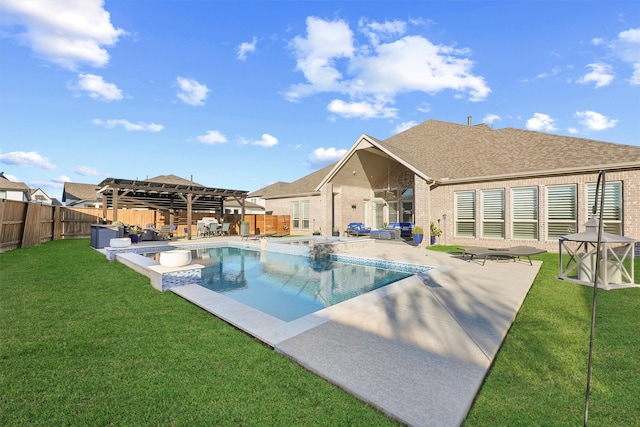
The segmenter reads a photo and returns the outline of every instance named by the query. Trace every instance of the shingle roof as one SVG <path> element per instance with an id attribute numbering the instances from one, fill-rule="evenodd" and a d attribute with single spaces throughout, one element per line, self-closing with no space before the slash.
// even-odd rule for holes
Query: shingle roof
<path id="1" fill-rule="evenodd" d="M 249 194 L 248 197 L 258 197 L 267 199 L 271 197 L 288 196 L 299 194 L 317 193 L 315 190 L 316 187 L 335 165 L 335 163 L 333 163 L 299 179 L 290 183 L 281 182 L 277 182 L 261 189 L 255 191 Z"/>
<path id="2" fill-rule="evenodd" d="M 26 193 L 24 194 L 30 194 L 31 190 L 29 186 L 26 184 L 22 182 L 13 182 L 6 179 L 2 179 L 1 181 L 0 179 L 0 189 L 2 190 L 6 190 L 21 191 Z"/>
<path id="3" fill-rule="evenodd" d="M 145 181 L 160 183 L 172 184 L 187 185 L 193 185 L 205 187 L 204 185 L 188 180 L 172 174 L 168 175 L 162 175 L 152 178 L 145 179 L 147 180 Z"/>
<path id="4" fill-rule="evenodd" d="M 433 120 L 429 120 L 383 141 L 381 145 L 431 178 L 457 180 L 515 175 L 540 174 L 562 171 L 573 172 L 589 168 L 598 169 L 615 165 L 631 165 L 640 166 L 640 146 L 632 146 L 511 128 L 495 130 L 486 125 L 469 126 Z"/>
<path id="5" fill-rule="evenodd" d="M 67 199 L 75 201 L 95 201 L 101 199 L 97 194 L 99 187 L 95 184 L 76 183 L 70 182 L 64 182 L 62 201 L 66 203 Z"/>

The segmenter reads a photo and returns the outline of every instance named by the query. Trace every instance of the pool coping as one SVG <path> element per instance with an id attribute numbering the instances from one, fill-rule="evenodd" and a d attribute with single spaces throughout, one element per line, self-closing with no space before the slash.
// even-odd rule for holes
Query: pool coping
<path id="1" fill-rule="evenodd" d="M 169 290 L 221 319 L 251 335 L 268 345 L 275 348 L 278 344 L 289 339 L 375 301 L 401 291 L 405 288 L 420 280 L 419 274 L 415 274 L 409 277 L 323 309 L 291 321 L 285 321 L 244 304 L 224 295 L 195 284 L 174 287 Z"/>

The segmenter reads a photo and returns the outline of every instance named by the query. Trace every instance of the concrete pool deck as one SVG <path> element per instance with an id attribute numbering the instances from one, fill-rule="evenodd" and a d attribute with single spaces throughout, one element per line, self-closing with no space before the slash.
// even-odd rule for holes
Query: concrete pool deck
<path id="1" fill-rule="evenodd" d="M 470 262 L 450 254 L 430 251 L 404 243 L 376 240 L 373 246 L 348 248 L 340 253 L 361 257 L 428 265 L 434 269 L 291 322 L 285 322 L 264 314 L 196 285 L 189 285 L 172 288 L 173 292 L 260 339 L 291 359 L 401 422 L 412 426 L 458 426 L 463 422 L 484 379 L 541 266 L 540 262 L 489 261 L 483 266 L 477 262 Z M 224 238 L 196 239 L 190 243 L 221 242 Z M 185 244 L 190 242 L 174 241 L 170 244 Z"/>

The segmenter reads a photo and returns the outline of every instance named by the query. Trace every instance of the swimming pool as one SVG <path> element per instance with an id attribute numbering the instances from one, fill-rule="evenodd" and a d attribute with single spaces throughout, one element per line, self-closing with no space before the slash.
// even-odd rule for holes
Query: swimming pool
<path id="1" fill-rule="evenodd" d="M 205 266 L 201 273 L 201 286 L 226 296 L 284 321 L 288 322 L 413 275 L 416 272 L 402 271 L 385 266 L 363 265 L 338 261 L 330 258 L 316 259 L 302 256 L 232 247 L 212 247 L 192 251 L 194 262 Z"/>

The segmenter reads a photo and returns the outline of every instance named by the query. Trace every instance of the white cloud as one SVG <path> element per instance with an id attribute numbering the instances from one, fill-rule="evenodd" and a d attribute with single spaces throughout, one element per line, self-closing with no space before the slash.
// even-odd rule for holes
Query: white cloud
<path id="1" fill-rule="evenodd" d="M 87 92 L 91 98 L 98 99 L 109 102 L 123 99 L 122 91 L 114 84 L 105 82 L 102 76 L 91 74 L 83 74 L 79 74 L 77 83 L 69 86 L 72 90 L 79 90 Z"/>
<path id="2" fill-rule="evenodd" d="M 622 61 L 632 64 L 633 72 L 629 80 L 632 85 L 640 85 L 640 28 L 623 31 L 619 34 L 617 40 L 613 43 L 612 47 L 615 53 L 619 56 Z"/>
<path id="3" fill-rule="evenodd" d="M 256 47 L 257 42 L 257 38 L 253 36 L 252 43 L 246 42 L 241 43 L 238 49 L 238 53 L 237 58 L 242 61 L 245 61 L 246 59 L 247 54 L 250 53 L 254 52 Z"/>
<path id="4" fill-rule="evenodd" d="M 307 38 L 298 36 L 293 39 L 290 45 L 294 50 L 297 60 L 296 68 L 302 72 L 309 83 L 305 84 L 294 85 L 286 95 L 286 99 L 293 100 L 316 93 L 326 91 L 339 91 L 344 90 L 340 81 L 342 76 L 336 67 L 336 59 L 352 57 L 355 49 L 353 45 L 353 35 L 346 22 L 339 20 L 330 22 L 314 17 L 308 17 L 306 21 L 307 25 Z"/>
<path id="5" fill-rule="evenodd" d="M 421 103 L 417 108 L 418 111 L 425 113 L 427 113 L 431 111 L 431 105 L 428 103 Z"/>
<path id="6" fill-rule="evenodd" d="M 579 122 L 590 131 L 600 131 L 615 127 L 618 121 L 614 119 L 610 119 L 603 115 L 599 113 L 592 111 L 577 111 L 574 116 L 579 119 Z"/>
<path id="7" fill-rule="evenodd" d="M 3 176 L 7 179 L 12 182 L 21 182 L 21 180 L 16 176 L 11 174 L 5 173 L 3 173 Z"/>
<path id="8" fill-rule="evenodd" d="M 197 136 L 196 139 L 199 142 L 206 144 L 210 144 L 225 143 L 227 142 L 227 138 L 222 134 L 218 131 L 214 130 L 208 130 L 205 135 Z"/>
<path id="9" fill-rule="evenodd" d="M 555 126 L 555 120 L 548 115 L 540 113 L 535 113 L 533 117 L 526 121 L 526 128 L 529 130 L 538 131 L 542 131 L 547 132 L 557 130 Z"/>
<path id="10" fill-rule="evenodd" d="M 354 34 L 346 22 L 341 20 L 327 21 L 314 17 L 307 17 L 307 35 L 295 37 L 291 43 L 297 62 L 297 67 L 304 75 L 306 82 L 291 86 L 285 96 L 290 102 L 321 92 L 336 92 L 350 97 L 333 108 L 346 108 L 350 117 L 372 117 L 371 108 L 361 108 L 362 116 L 356 115 L 347 106 L 362 107 L 362 101 L 375 100 L 377 112 L 386 111 L 374 117 L 389 117 L 384 104 L 394 102 L 395 96 L 401 93 L 417 91 L 433 95 L 445 90 L 453 90 L 459 95 L 466 94 L 471 101 L 480 101 L 485 99 L 491 91 L 483 77 L 472 74 L 473 62 L 468 59 L 469 49 L 443 45 L 435 45 L 424 37 L 411 35 L 405 36 L 406 24 L 400 21 L 378 23 L 360 20 L 360 29 L 367 39 L 356 42 Z"/>
<path id="11" fill-rule="evenodd" d="M 394 108 L 385 107 L 383 103 L 374 104 L 366 102 L 345 102 L 341 100 L 332 100 L 327 107 L 331 112 L 347 118 L 358 117 L 366 119 L 373 118 L 395 118 L 398 110 Z"/>
<path id="12" fill-rule="evenodd" d="M 394 135 L 409 129 L 419 124 L 415 121 L 409 121 L 407 122 L 403 122 L 399 124 L 394 128 L 392 132 Z"/>
<path id="13" fill-rule="evenodd" d="M 591 68 L 591 72 L 588 73 L 584 76 L 578 80 L 578 83 L 587 84 L 591 82 L 595 82 L 595 87 L 598 88 L 606 86 L 610 84 L 614 77 L 611 66 L 607 64 L 597 63 L 589 64 L 588 63 L 587 67 Z"/>
<path id="14" fill-rule="evenodd" d="M 345 149 L 337 149 L 332 147 L 330 148 L 318 148 L 313 151 L 309 156 L 309 161 L 314 165 L 324 165 L 329 164 L 335 162 L 339 160 L 346 154 L 347 150 Z"/>
<path id="15" fill-rule="evenodd" d="M 71 180 L 68 176 L 64 175 L 62 175 L 60 176 L 51 180 L 55 183 L 63 184 L 66 182 L 71 182 Z"/>
<path id="16" fill-rule="evenodd" d="M 359 22 L 360 31 L 366 36 L 373 45 L 378 45 L 381 39 L 383 40 L 387 40 L 393 37 L 405 34 L 407 30 L 407 26 L 406 22 L 397 20 L 381 22 L 370 22 L 365 19 L 361 19 Z"/>
<path id="17" fill-rule="evenodd" d="M 96 67 L 104 67 L 109 61 L 109 55 L 105 47 L 115 45 L 120 37 L 126 34 L 125 30 L 115 28 L 110 21 L 110 15 L 104 8 L 104 0 L 67 0 L 45 1 L 3 0 L 0 4 L 0 11 L 4 16 L 5 28 L 4 32 L 30 48 L 37 56 L 71 70 L 76 70 L 81 63 Z"/>
<path id="18" fill-rule="evenodd" d="M 178 98 L 188 105 L 199 106 L 203 106 L 210 90 L 206 85 L 200 83 L 195 80 L 181 77 L 177 77 L 177 81 L 179 89 L 177 94 Z"/>
<path id="19" fill-rule="evenodd" d="M 278 139 L 273 136 L 265 133 L 260 140 L 258 140 L 250 142 L 252 145 L 256 145 L 268 148 L 272 147 L 278 144 Z"/>
<path id="20" fill-rule="evenodd" d="M 20 151 L 15 151 L 4 154 L 0 154 L 0 163 L 12 165 L 30 167 L 28 166 L 33 166 L 49 170 L 55 170 L 56 166 L 49 162 L 48 158 L 41 155 L 35 151 L 28 152 Z"/>
<path id="21" fill-rule="evenodd" d="M 76 173 L 82 176 L 96 176 L 100 173 L 94 168 L 93 168 L 86 166 L 78 166 L 75 170 Z"/>
<path id="22" fill-rule="evenodd" d="M 135 123 L 130 122 L 124 119 L 110 119 L 106 120 L 97 119 L 93 119 L 92 123 L 96 125 L 101 125 L 107 128 L 113 129 L 117 126 L 122 126 L 125 130 L 130 131 L 138 131 L 159 132 L 163 130 L 163 125 L 152 123 L 145 123 L 141 122 Z"/>
<path id="23" fill-rule="evenodd" d="M 551 71 L 539 73 L 536 77 L 537 79 L 541 79 L 546 78 L 557 75 L 561 70 L 559 67 L 553 67 L 551 70 Z"/>
<path id="24" fill-rule="evenodd" d="M 490 125 L 494 123 L 496 121 L 501 120 L 501 117 L 497 115 L 493 114 L 486 114 L 484 118 L 483 117 L 482 122 Z"/>

